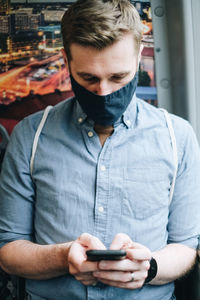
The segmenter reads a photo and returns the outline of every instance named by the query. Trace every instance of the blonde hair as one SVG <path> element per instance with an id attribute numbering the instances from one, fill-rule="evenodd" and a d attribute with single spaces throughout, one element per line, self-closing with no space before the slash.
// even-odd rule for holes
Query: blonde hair
<path id="1" fill-rule="evenodd" d="M 79 44 L 83 46 L 89 46 L 94 47 L 100 50 L 105 48 L 122 39 L 124 33 L 129 32 L 133 34 L 133 38 L 135 42 L 135 48 L 136 52 L 139 52 L 142 36 L 142 26 L 138 12 L 129 0 L 79 0 L 70 6 L 63 16 L 61 23 L 63 42 L 65 51 L 69 60 L 71 59 L 70 46 L 73 43 Z"/>

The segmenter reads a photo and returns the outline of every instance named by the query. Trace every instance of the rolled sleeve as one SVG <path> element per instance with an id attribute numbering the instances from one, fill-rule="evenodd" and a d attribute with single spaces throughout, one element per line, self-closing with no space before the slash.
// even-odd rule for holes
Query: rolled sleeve
<path id="1" fill-rule="evenodd" d="M 198 244 L 198 238 L 200 234 L 200 165 L 200 151 L 198 143 L 195 135 L 191 127 L 188 123 L 185 129 L 182 133 L 182 142 L 179 153 L 180 160 L 173 198 L 170 207 L 168 229 L 168 243 L 181 243 L 188 246 L 192 248 L 196 248 Z"/>
<path id="2" fill-rule="evenodd" d="M 4 159 L 0 179 L 0 247 L 11 241 L 22 239 L 25 240 L 33 240 L 33 227 L 34 205 L 34 186 L 32 180 L 31 180 L 29 164 L 31 151 L 30 146 L 31 131 L 27 130 L 28 126 L 26 119 L 17 125 L 13 132 Z"/>

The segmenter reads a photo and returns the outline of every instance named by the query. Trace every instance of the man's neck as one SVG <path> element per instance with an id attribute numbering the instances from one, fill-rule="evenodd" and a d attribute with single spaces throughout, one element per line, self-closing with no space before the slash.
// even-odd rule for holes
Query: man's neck
<path id="1" fill-rule="evenodd" d="M 103 146 L 107 138 L 112 135 L 112 134 L 114 130 L 113 126 L 105 126 L 97 124 L 95 124 L 94 127 L 94 129 L 98 135 L 102 146 Z"/>
<path id="2" fill-rule="evenodd" d="M 94 129 L 98 135 L 99 134 L 107 135 L 109 136 L 113 133 L 114 129 L 112 125 L 106 126 L 101 125 L 99 124 L 95 124 L 94 127 Z"/>

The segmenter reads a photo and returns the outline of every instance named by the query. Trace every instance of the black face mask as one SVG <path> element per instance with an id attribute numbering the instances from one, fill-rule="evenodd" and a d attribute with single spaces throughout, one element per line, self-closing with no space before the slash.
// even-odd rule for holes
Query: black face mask
<path id="1" fill-rule="evenodd" d="M 138 80 L 138 74 L 136 73 L 134 77 L 128 84 L 116 91 L 110 94 L 104 96 L 100 96 L 89 91 L 77 83 L 71 75 L 71 80 L 72 88 L 79 103 L 85 114 L 97 124 L 103 125 L 105 126 L 109 125 L 113 125 L 122 115 L 130 103 L 135 92 Z"/>

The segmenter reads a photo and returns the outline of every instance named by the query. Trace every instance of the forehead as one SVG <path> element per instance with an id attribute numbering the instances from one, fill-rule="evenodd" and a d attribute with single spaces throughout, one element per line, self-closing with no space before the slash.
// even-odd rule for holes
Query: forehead
<path id="1" fill-rule="evenodd" d="M 132 68 L 134 63 L 137 59 L 138 55 L 135 50 L 135 46 L 133 36 L 130 34 L 125 34 L 121 40 L 116 42 L 112 45 L 105 48 L 101 50 L 95 49 L 97 48 L 84 46 L 77 44 L 71 44 L 70 49 L 72 60 L 71 58 L 70 65 L 74 71 L 80 72 L 95 73 L 109 72 L 115 73 L 123 71 Z"/>

